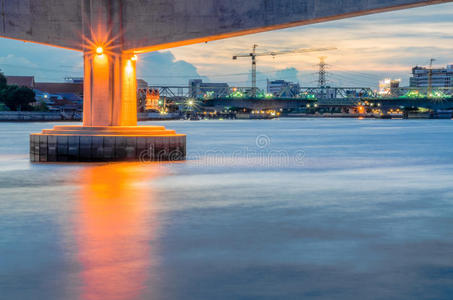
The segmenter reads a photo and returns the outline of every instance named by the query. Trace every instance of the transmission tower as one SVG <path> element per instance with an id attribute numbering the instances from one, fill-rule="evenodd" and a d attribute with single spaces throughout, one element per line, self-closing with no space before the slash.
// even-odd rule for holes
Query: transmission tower
<path id="1" fill-rule="evenodd" d="M 319 57 L 320 61 L 319 65 L 318 82 L 318 86 L 320 89 L 320 98 L 325 98 L 327 93 L 326 92 L 326 87 L 327 81 L 326 77 L 327 73 L 326 68 L 327 70 L 327 65 L 325 61 L 325 60 L 327 57 L 325 56 L 321 56 L 323 57 Z"/>
<path id="2" fill-rule="evenodd" d="M 253 46 L 253 51 L 251 55 L 252 59 L 252 97 L 256 97 L 256 85 L 257 87 L 256 78 L 256 49 L 258 46 L 259 45 L 255 44 Z"/>
<path id="3" fill-rule="evenodd" d="M 326 76 L 327 70 L 326 72 L 327 65 L 325 62 L 326 56 L 319 57 L 320 60 L 319 67 L 318 87 L 324 89 L 326 86 Z"/>

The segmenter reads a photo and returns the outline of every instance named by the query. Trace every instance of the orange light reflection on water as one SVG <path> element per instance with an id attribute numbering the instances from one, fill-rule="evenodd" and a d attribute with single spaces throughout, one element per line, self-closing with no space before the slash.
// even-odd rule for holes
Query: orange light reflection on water
<path id="1" fill-rule="evenodd" d="M 149 165 L 131 163 L 102 165 L 88 166 L 81 171 L 79 175 L 82 186 L 80 193 L 80 217 L 76 220 L 77 226 L 77 231 L 78 258 L 82 268 L 81 275 L 82 284 L 80 298 L 84 300 L 97 299 L 133 299 L 139 296 L 145 285 L 150 267 L 157 262 L 153 257 L 149 242 L 155 237 L 158 225 L 153 214 L 153 192 L 147 183 L 164 171 L 162 167 L 155 168 Z"/>

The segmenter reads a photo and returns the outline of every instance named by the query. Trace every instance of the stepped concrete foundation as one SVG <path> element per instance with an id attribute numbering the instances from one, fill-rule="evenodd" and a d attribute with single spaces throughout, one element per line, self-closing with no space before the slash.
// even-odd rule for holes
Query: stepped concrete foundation
<path id="1" fill-rule="evenodd" d="M 161 126 L 97 126 L 93 127 L 81 126 L 55 126 L 54 128 L 30 135 L 30 158 L 32 162 L 76 162 L 129 161 L 175 161 L 184 160 L 186 156 L 186 136 L 182 134 L 177 134 L 172 130 L 168 130 Z"/>

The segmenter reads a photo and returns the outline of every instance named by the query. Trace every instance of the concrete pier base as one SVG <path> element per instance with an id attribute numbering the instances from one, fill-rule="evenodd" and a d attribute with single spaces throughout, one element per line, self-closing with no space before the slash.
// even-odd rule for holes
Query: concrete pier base
<path id="1" fill-rule="evenodd" d="M 35 162 L 97 162 L 120 161 L 177 161 L 184 160 L 186 156 L 186 134 L 177 134 L 172 130 L 168 130 L 161 126 L 98 126 L 94 127 L 80 126 L 56 126 L 52 129 L 30 135 L 30 161 Z"/>

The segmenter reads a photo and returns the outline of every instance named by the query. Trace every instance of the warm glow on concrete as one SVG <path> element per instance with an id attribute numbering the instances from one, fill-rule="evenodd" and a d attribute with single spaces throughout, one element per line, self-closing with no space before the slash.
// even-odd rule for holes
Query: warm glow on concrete
<path id="1" fill-rule="evenodd" d="M 131 60 L 127 60 L 126 65 L 126 69 L 125 67 L 126 73 L 126 75 L 129 77 L 132 73 L 133 71 L 132 62 Z"/>
<path id="2" fill-rule="evenodd" d="M 136 60 L 131 59 L 130 54 L 108 53 L 101 55 L 85 54 L 84 111 L 84 126 L 137 126 L 136 65 Z"/>
<path id="3" fill-rule="evenodd" d="M 175 130 L 169 130 L 162 126 L 98 126 L 88 127 L 73 125 L 66 125 L 64 126 L 56 126 L 52 129 L 43 129 L 42 134 L 52 135 L 77 136 L 185 136 L 181 134 L 176 134 Z"/>
<path id="4" fill-rule="evenodd" d="M 87 116 L 87 122 L 91 122 L 89 126 L 104 125 L 113 125 L 111 117 L 113 108 L 111 104 L 111 98 L 108 91 L 111 89 L 111 80 L 110 73 L 111 71 L 109 57 L 106 55 L 96 55 L 91 58 L 92 67 L 91 98 L 97 101 L 90 101 L 90 115 L 84 114 L 84 117 Z"/>
<path id="5" fill-rule="evenodd" d="M 128 126 L 133 126 L 137 124 L 137 98 L 136 75 L 136 66 L 135 62 L 129 59 L 124 59 L 123 67 L 124 71 L 122 75 L 121 90 L 121 122 L 117 125 Z"/>

